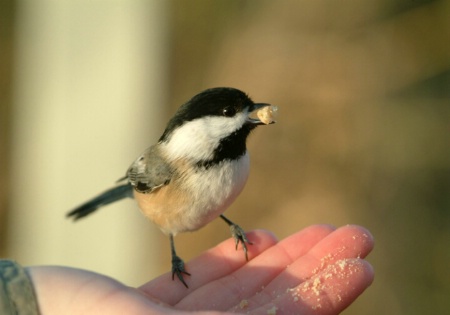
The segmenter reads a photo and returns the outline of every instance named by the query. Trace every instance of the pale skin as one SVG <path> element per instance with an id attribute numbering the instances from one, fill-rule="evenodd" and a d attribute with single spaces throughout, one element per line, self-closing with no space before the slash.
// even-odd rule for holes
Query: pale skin
<path id="1" fill-rule="evenodd" d="M 186 278 L 189 288 L 185 288 L 178 280 L 172 281 L 171 274 L 167 273 L 136 288 L 129 287 L 113 279 L 100 274 L 74 268 L 45 266 L 27 268 L 32 279 L 42 315 L 63 314 L 93 314 L 228 314 L 239 313 L 264 314 L 337 314 L 347 307 L 372 283 L 374 275 L 371 265 L 364 259 L 373 248 L 373 238 L 366 229 L 356 226 L 345 226 L 337 229 L 326 225 L 314 225 L 306 228 L 280 241 L 269 232 L 260 230 L 250 232 L 246 235 L 253 245 L 248 246 L 250 262 L 246 262 L 240 252 L 236 253 L 233 240 L 229 239 L 202 254 L 186 264 L 186 270 L 193 275 Z"/>

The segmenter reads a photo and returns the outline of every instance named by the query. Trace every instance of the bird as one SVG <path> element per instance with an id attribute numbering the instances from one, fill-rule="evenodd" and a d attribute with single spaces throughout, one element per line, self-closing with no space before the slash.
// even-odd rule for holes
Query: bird
<path id="1" fill-rule="evenodd" d="M 67 217 L 78 220 L 109 204 L 125 198 L 134 198 L 143 214 L 165 234 L 169 236 L 172 261 L 172 281 L 176 276 L 187 289 L 188 287 L 183 275 L 192 276 L 186 269 L 183 261 L 176 253 L 174 238 L 179 233 L 197 230 L 219 217 L 224 220 L 229 227 L 237 249 L 241 245 L 248 261 L 247 244 L 252 244 L 247 238 L 243 229 L 222 214 L 242 191 L 248 178 L 250 163 L 246 143 L 247 137 L 257 126 L 276 123 L 272 120 L 263 122 L 258 117 L 251 117 L 251 113 L 273 106 L 267 103 L 256 103 L 245 93 L 239 89 L 228 87 L 215 87 L 202 91 L 180 106 L 168 123 L 157 143 L 146 149 L 131 165 L 124 176 L 117 181 L 115 186 L 103 192 L 67 213 Z"/>

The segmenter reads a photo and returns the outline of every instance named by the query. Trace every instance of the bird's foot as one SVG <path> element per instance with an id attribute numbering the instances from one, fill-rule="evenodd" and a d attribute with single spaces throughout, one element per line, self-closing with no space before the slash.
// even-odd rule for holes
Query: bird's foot
<path id="1" fill-rule="evenodd" d="M 230 224 L 230 229 L 232 236 L 233 237 L 235 241 L 236 249 L 237 251 L 239 243 L 241 243 L 243 248 L 246 260 L 248 261 L 248 255 L 247 244 L 252 245 L 253 243 L 248 240 L 246 236 L 245 231 L 238 225 L 234 223 Z"/>
<path id="2" fill-rule="evenodd" d="M 188 286 L 185 281 L 183 277 L 183 274 L 190 276 L 190 273 L 186 272 L 185 268 L 184 267 L 184 262 L 181 258 L 176 255 L 175 254 L 172 258 L 172 280 L 174 280 L 174 276 L 177 275 L 178 279 L 182 282 L 185 287 L 188 288 Z"/>

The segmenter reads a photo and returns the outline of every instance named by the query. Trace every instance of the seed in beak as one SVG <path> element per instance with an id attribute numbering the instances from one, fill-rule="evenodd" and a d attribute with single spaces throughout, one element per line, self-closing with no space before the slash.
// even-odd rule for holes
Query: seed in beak
<path id="1" fill-rule="evenodd" d="M 271 105 L 269 106 L 264 107 L 257 111 L 257 116 L 260 120 L 262 122 L 267 125 L 275 122 L 274 118 L 275 118 L 277 114 L 278 108 L 279 107 Z"/>

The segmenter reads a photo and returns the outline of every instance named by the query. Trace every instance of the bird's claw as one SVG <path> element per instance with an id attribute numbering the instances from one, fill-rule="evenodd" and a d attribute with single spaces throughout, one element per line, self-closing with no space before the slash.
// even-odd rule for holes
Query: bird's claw
<path id="1" fill-rule="evenodd" d="M 241 243 L 245 256 L 245 257 L 248 262 L 248 253 L 247 244 L 252 245 L 253 243 L 248 240 L 244 230 L 238 225 L 236 224 L 231 224 L 230 227 L 231 234 L 235 241 L 236 249 L 237 251 L 239 243 Z"/>
<path id="2" fill-rule="evenodd" d="M 175 256 L 172 257 L 172 279 L 173 281 L 176 274 L 178 278 L 181 281 L 185 287 L 188 288 L 188 286 L 185 281 L 183 277 L 183 274 L 190 276 L 191 274 L 187 272 L 186 271 L 184 267 L 184 261 L 179 257 L 175 255 Z"/>

